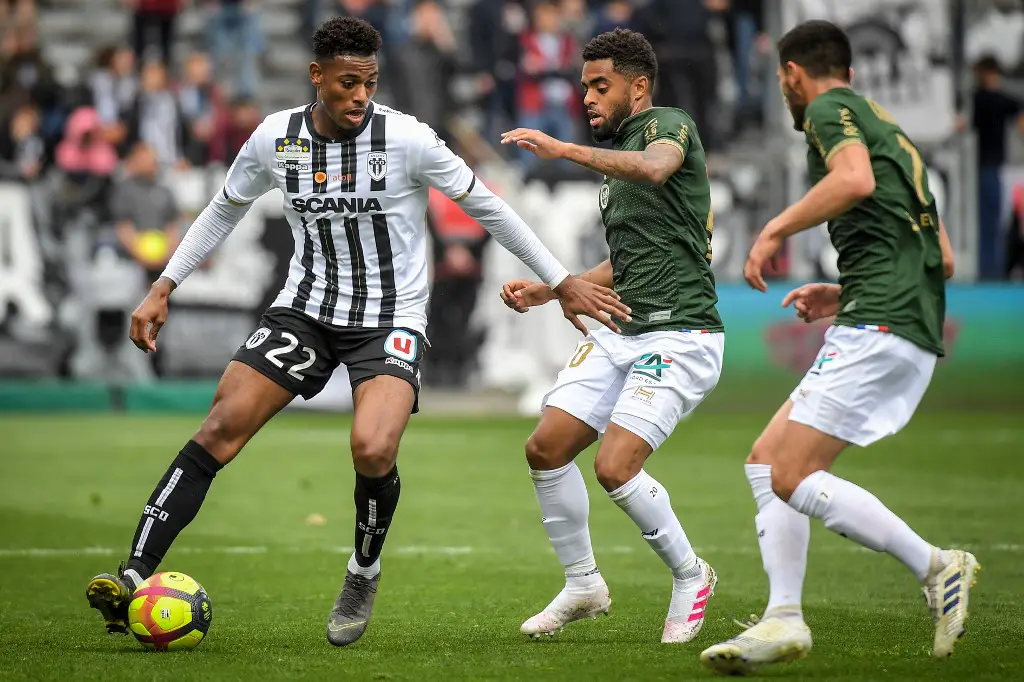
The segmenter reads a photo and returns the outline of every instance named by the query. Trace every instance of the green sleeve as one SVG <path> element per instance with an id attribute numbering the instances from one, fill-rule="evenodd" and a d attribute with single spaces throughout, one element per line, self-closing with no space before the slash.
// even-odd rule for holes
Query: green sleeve
<path id="1" fill-rule="evenodd" d="M 669 144 L 678 148 L 685 157 L 692 145 L 695 129 L 692 120 L 680 110 L 666 108 L 658 110 L 644 128 L 644 139 L 645 147 L 649 147 L 655 144 Z"/>
<path id="2" fill-rule="evenodd" d="M 851 110 L 841 103 L 831 99 L 825 94 L 815 99 L 807 108 L 803 127 L 808 145 L 817 151 L 827 164 L 836 152 L 851 144 L 866 145 L 866 140 L 859 124 Z"/>

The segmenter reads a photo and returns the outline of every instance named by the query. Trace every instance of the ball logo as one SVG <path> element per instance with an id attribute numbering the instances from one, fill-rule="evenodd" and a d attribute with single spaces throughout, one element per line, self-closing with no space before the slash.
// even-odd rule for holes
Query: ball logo
<path id="1" fill-rule="evenodd" d="M 599 199 L 599 203 L 600 209 L 604 210 L 608 205 L 609 201 L 610 189 L 608 185 L 604 183 L 600 190 Z"/>
<path id="2" fill-rule="evenodd" d="M 394 330 L 387 338 L 385 342 L 385 351 L 387 354 L 407 362 L 414 362 L 418 353 L 418 340 L 416 336 L 409 332 L 402 330 Z"/>
<path id="3" fill-rule="evenodd" d="M 170 614 L 170 609 L 166 608 L 162 608 L 160 612 L 161 618 L 165 620 L 166 620 L 170 619 L 171 613 Z"/>
<path id="4" fill-rule="evenodd" d="M 261 345 L 271 334 L 271 329 L 264 327 L 260 327 L 250 336 L 245 345 L 247 349 L 253 349 Z"/>

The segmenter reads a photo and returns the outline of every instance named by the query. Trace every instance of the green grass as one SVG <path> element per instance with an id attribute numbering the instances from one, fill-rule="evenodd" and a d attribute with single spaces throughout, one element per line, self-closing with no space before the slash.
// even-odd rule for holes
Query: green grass
<path id="1" fill-rule="evenodd" d="M 670 577 L 627 518 L 600 492 L 590 467 L 593 450 L 580 459 L 592 495 L 591 527 L 597 556 L 615 600 L 610 618 L 570 625 L 555 641 L 529 642 L 517 627 L 561 589 L 561 571 L 545 537 L 521 452 L 531 421 L 415 418 L 402 445 L 403 499 L 385 551 L 383 578 L 370 631 L 357 645 L 338 651 L 324 640 L 326 618 L 340 583 L 352 535 L 352 476 L 344 418 L 288 415 L 273 422 L 217 480 L 202 512 L 167 558 L 165 568 L 187 572 L 205 584 L 214 605 L 214 621 L 202 647 L 187 654 L 147 654 L 131 637 L 108 637 L 84 597 L 85 582 L 96 572 L 112 569 L 123 556 L 145 499 L 170 459 L 196 426 L 196 417 L 24 416 L 0 418 L 0 678 L 77 680 L 340 679 L 376 680 L 479 679 L 711 679 L 696 658 L 704 647 L 737 631 L 728 618 L 761 611 L 767 591 L 753 532 L 753 503 L 740 465 L 766 416 L 707 412 L 681 426 L 648 468 L 666 487 L 692 541 L 721 576 L 706 624 L 696 643 L 669 647 L 658 643 L 670 588 Z M 809 660 L 766 671 L 764 676 L 785 679 L 1024 679 L 1021 625 L 1024 620 L 1024 549 L 1020 414 L 923 413 L 899 436 L 842 457 L 836 472 L 871 489 L 930 541 L 971 546 L 985 568 L 973 600 L 969 633 L 952 659 L 938 663 L 929 658 L 930 622 L 917 586 L 902 565 L 888 557 L 866 552 L 814 525 L 804 609 L 816 640 Z M 323 526 L 305 523 L 312 513 L 327 518 Z M 67 550 L 43 556 L 20 550 Z"/>

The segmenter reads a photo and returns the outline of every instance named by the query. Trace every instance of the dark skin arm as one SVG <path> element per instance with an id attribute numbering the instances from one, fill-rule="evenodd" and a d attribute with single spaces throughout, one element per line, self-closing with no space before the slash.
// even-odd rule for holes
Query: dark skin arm
<path id="1" fill-rule="evenodd" d="M 505 284 L 500 295 L 502 300 L 508 307 L 521 313 L 527 312 L 530 307 L 544 304 L 556 299 L 554 292 L 545 283 L 522 279 L 516 279 Z M 610 259 L 607 259 L 599 265 L 579 275 L 580 279 L 594 284 L 612 289 L 614 284 L 613 277 L 613 271 Z"/>
<path id="2" fill-rule="evenodd" d="M 514 144 L 535 154 L 541 159 L 566 159 L 607 176 L 624 181 L 658 185 L 663 185 L 683 164 L 683 153 L 680 147 L 667 142 L 655 142 L 642 151 L 620 151 L 567 143 L 551 137 L 540 131 L 520 128 L 502 134 L 502 144 Z"/>

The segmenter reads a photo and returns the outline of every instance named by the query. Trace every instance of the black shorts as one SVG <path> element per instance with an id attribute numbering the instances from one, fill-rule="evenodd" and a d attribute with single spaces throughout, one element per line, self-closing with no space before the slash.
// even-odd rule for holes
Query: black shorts
<path id="1" fill-rule="evenodd" d="M 416 395 L 413 412 L 418 412 L 419 366 L 424 353 L 425 339 L 417 332 L 403 328 L 339 327 L 322 323 L 300 312 L 274 307 L 264 313 L 259 327 L 236 352 L 232 359 L 246 364 L 289 391 L 310 400 L 322 390 L 339 364 L 346 365 L 353 392 L 363 382 L 379 375 L 395 376 L 411 383 Z"/>

